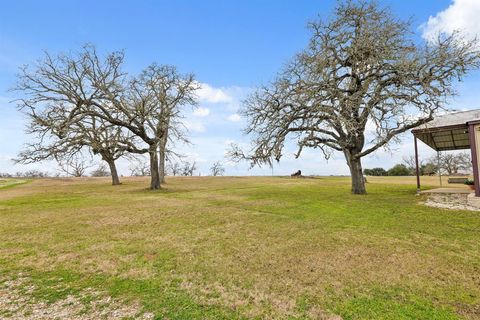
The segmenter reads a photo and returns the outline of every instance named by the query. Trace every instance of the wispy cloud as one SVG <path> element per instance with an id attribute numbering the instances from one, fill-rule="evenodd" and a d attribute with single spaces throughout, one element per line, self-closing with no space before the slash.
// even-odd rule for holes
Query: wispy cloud
<path id="1" fill-rule="evenodd" d="M 195 109 L 193 113 L 194 116 L 199 117 L 205 117 L 209 115 L 210 113 L 210 109 L 202 107 L 198 107 L 200 108 Z"/>
<path id="2" fill-rule="evenodd" d="M 241 119 L 240 115 L 238 113 L 234 113 L 227 117 L 228 120 L 234 122 L 239 122 Z"/>
<path id="3" fill-rule="evenodd" d="M 190 131 L 201 133 L 206 131 L 205 125 L 204 124 L 200 122 L 187 120 L 187 121 L 184 122 L 185 127 Z"/>

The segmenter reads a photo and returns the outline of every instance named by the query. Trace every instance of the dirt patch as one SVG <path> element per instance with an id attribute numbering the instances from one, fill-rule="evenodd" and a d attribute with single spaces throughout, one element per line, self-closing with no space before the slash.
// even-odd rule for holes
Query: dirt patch
<path id="1" fill-rule="evenodd" d="M 429 195 L 425 202 L 425 205 L 432 207 L 446 209 L 459 210 L 463 210 L 480 211 L 480 209 L 469 205 L 467 199 L 468 194 L 452 194 L 438 193 L 436 194 L 434 193 Z"/>
<path id="2" fill-rule="evenodd" d="M 141 307 L 137 304 L 130 305 L 91 289 L 87 289 L 75 295 L 69 295 L 64 298 L 51 303 L 36 298 L 32 295 L 36 288 L 26 276 L 14 279 L 0 278 L 0 319 L 15 319 L 19 320 L 28 319 L 34 320 L 61 319 L 81 320 L 108 319 L 138 319 L 147 320 L 155 318 L 152 313 L 146 313 L 142 312 Z"/>

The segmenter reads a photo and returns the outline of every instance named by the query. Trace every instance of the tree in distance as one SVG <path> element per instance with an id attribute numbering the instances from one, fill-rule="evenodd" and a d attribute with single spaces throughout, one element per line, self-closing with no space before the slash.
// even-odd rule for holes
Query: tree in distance
<path id="1" fill-rule="evenodd" d="M 213 163 L 210 169 L 212 177 L 213 176 L 223 176 L 225 172 L 225 169 L 223 165 L 220 161 L 215 161 L 217 162 Z"/>

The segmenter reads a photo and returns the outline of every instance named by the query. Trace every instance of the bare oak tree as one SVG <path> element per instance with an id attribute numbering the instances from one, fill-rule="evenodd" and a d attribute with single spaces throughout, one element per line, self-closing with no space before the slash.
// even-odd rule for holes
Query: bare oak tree
<path id="1" fill-rule="evenodd" d="M 210 169 L 212 176 L 221 176 L 225 173 L 225 169 L 223 165 L 220 161 L 214 162 Z"/>
<path id="2" fill-rule="evenodd" d="M 142 156 L 135 156 L 137 157 L 132 157 L 129 168 L 131 176 L 149 176 L 150 174 L 150 166 L 148 160 L 146 159 Z"/>
<path id="3" fill-rule="evenodd" d="M 170 161 L 167 168 L 169 172 L 170 173 L 174 176 L 176 176 L 180 174 L 182 170 L 182 166 L 180 162 L 176 162 Z"/>
<path id="4" fill-rule="evenodd" d="M 184 176 L 193 176 L 194 173 L 197 168 L 196 161 L 194 161 L 191 163 L 187 161 L 183 163 L 182 174 Z"/>
<path id="5" fill-rule="evenodd" d="M 471 158 L 469 154 L 465 152 L 457 153 L 448 152 L 444 152 L 439 154 L 438 158 L 434 155 L 429 161 L 433 163 L 438 163 L 439 170 L 444 172 L 448 175 L 454 175 L 459 173 L 459 171 L 469 171 L 472 167 Z"/>
<path id="6" fill-rule="evenodd" d="M 30 163 L 50 159 L 54 159 L 58 161 L 70 158 L 84 148 L 88 148 L 90 152 L 101 157 L 109 165 L 113 185 L 120 184 L 115 162 L 126 152 L 135 147 L 133 137 L 122 128 L 90 115 L 79 113 L 72 117 L 72 112 L 87 101 L 94 101 L 105 102 L 105 97 L 101 89 L 105 87 L 115 87 L 117 91 L 121 91 L 120 80 L 124 75 L 119 71 L 118 67 L 123 59 L 123 53 L 110 54 L 103 63 L 96 59 L 95 48 L 86 45 L 79 55 L 64 55 L 52 56 L 47 53 L 33 68 L 23 67 L 18 77 L 18 83 L 14 89 L 23 93 L 24 97 L 18 100 L 20 109 L 27 115 L 29 122 L 27 133 L 35 135 L 36 141 L 27 145 L 24 151 L 19 154 L 17 161 L 23 163 Z"/>
<path id="7" fill-rule="evenodd" d="M 165 157 L 168 151 L 166 146 L 169 139 L 176 139 L 187 141 L 181 119 L 182 108 L 186 106 L 192 106 L 196 104 L 196 92 L 198 85 L 191 74 L 183 75 L 179 74 L 174 66 L 160 66 L 153 64 L 145 69 L 140 75 L 127 83 L 127 89 L 120 93 L 113 87 L 113 91 L 108 87 L 101 87 L 107 99 L 106 103 L 96 100 L 88 101 L 78 106 L 72 114 L 87 114 L 104 120 L 112 124 L 127 129 L 145 144 L 146 148 L 138 148 L 130 147 L 127 151 L 137 153 L 149 153 L 151 180 L 150 189 L 159 189 L 164 173 Z M 160 164 L 162 168 L 162 174 L 160 170 Z"/>
<path id="8" fill-rule="evenodd" d="M 304 148 L 319 148 L 327 158 L 334 151 L 343 152 L 351 174 L 353 194 L 366 194 L 361 161 L 363 157 L 397 140 L 398 135 L 432 119 L 435 112 L 442 108 L 447 98 L 454 94 L 453 82 L 466 74 L 470 70 L 479 66 L 480 57 L 477 40 L 467 41 L 461 38 L 458 33 L 442 35 L 423 46 L 417 45 L 411 36 L 410 24 L 399 20 L 387 9 L 379 7 L 375 2 L 361 1 L 346 1 L 338 3 L 333 18 L 326 22 L 319 21 L 310 24 L 312 35 L 308 47 L 293 59 L 271 84 L 261 87 L 246 100 L 242 114 L 248 121 L 246 133 L 252 135 L 252 149 L 246 153 L 234 145 L 230 153 L 232 159 L 251 159 L 252 165 L 271 164 L 272 160 L 279 161 L 289 137 L 294 138 L 298 147 L 297 158 Z"/>
<path id="9" fill-rule="evenodd" d="M 167 143 L 174 140 L 187 141 L 184 128 L 181 123 L 181 112 L 183 106 L 196 104 L 196 92 L 198 85 L 192 74 L 180 75 L 174 66 L 158 66 L 154 64 L 145 69 L 138 77 L 129 78 L 122 70 L 124 56 L 122 52 L 113 52 L 101 59 L 94 47 L 86 45 L 79 54 L 51 56 L 47 53 L 33 71 L 27 68 L 23 69 L 16 89 L 22 91 L 26 97 L 20 100 L 20 108 L 28 111 L 36 117 L 39 110 L 45 109 L 44 115 L 55 125 L 55 146 L 70 152 L 87 144 L 95 154 L 99 154 L 111 166 L 113 183 L 119 182 L 113 162 L 124 152 L 143 154 L 148 153 L 150 157 L 151 189 L 159 189 L 164 171 L 164 160 L 168 152 Z M 45 146 L 41 143 L 31 148 L 41 148 L 40 152 L 45 152 Z"/>
<path id="10" fill-rule="evenodd" d="M 103 164 L 99 164 L 96 169 L 95 169 L 89 174 L 93 177 L 106 177 L 110 176 L 110 173 L 105 165 L 105 164 L 101 163 Z"/>
<path id="11" fill-rule="evenodd" d="M 79 177 L 83 177 L 88 169 L 90 169 L 93 165 L 91 161 L 87 161 L 81 153 L 77 153 L 73 155 L 59 160 L 60 171 L 64 173 L 68 176 Z"/>

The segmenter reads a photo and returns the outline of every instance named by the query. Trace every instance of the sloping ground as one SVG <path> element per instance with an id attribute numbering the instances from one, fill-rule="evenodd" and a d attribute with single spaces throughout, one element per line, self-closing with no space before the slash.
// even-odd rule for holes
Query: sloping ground
<path id="1" fill-rule="evenodd" d="M 0 178 L 0 188 L 3 188 L 12 186 L 25 183 L 27 182 L 26 180 L 5 178 Z"/>
<path id="2" fill-rule="evenodd" d="M 480 319 L 480 212 L 427 208 L 415 194 L 414 180 L 379 178 L 369 180 L 367 196 L 349 195 L 349 178 L 290 179 L 286 178 L 194 178 L 170 178 L 164 190 L 153 192 L 146 190 L 148 179 L 128 178 L 122 186 L 112 187 L 106 179 L 39 180 L 0 191 L 0 273 L 4 284 L 25 277 L 12 288 L 2 286 L 2 295 L 15 296 L 15 290 L 26 291 L 26 311 L 33 304 L 52 311 L 70 301 L 86 319 L 100 309 L 93 301 L 115 301 L 104 310 L 134 310 L 125 317 L 149 317 L 151 312 L 160 319 L 234 319 L 251 318 L 276 319 Z"/>

